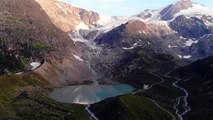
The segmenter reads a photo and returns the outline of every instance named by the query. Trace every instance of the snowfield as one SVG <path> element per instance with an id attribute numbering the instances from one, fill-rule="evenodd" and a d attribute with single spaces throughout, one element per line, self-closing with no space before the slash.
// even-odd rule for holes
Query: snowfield
<path id="1" fill-rule="evenodd" d="M 29 64 L 32 66 L 31 70 L 33 70 L 39 67 L 41 64 L 40 62 L 33 62 Z"/>
<path id="2" fill-rule="evenodd" d="M 80 56 L 74 55 L 73 55 L 77 60 L 83 62 L 84 61 Z"/>
<path id="3" fill-rule="evenodd" d="M 198 43 L 197 39 L 196 41 L 193 41 L 192 39 L 188 39 L 190 40 L 186 41 L 185 45 L 188 46 L 192 46 L 192 44 L 197 44 Z"/>

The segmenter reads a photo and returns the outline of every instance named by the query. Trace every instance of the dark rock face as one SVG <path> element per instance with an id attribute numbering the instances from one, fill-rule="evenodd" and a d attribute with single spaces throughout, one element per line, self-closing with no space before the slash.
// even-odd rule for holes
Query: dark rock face
<path id="1" fill-rule="evenodd" d="M 105 34 L 102 35 L 98 37 L 95 41 L 97 44 L 104 44 L 108 46 L 109 47 L 114 47 L 118 45 L 117 43 L 120 41 L 124 34 L 124 33 L 126 26 L 125 24 L 122 25 L 117 27 L 110 31 Z"/>
<path id="2" fill-rule="evenodd" d="M 209 35 L 206 35 L 199 39 L 197 44 L 194 45 L 189 48 L 189 53 L 191 53 L 194 58 L 200 58 L 198 59 L 203 58 L 210 56 L 212 56 L 213 54 L 213 41 L 212 43 L 213 35 L 211 34 L 207 34 Z"/>
<path id="3" fill-rule="evenodd" d="M 205 24 L 202 20 L 195 18 L 190 18 L 188 19 L 184 16 L 178 16 L 174 21 L 170 22 L 170 25 L 169 25 L 172 29 L 176 31 L 182 36 L 188 38 L 197 38 L 203 36 L 203 35 L 212 33 Z"/>
<path id="4" fill-rule="evenodd" d="M 89 26 L 93 25 L 93 23 L 97 22 L 99 19 L 99 14 L 95 12 L 91 11 L 87 11 L 83 9 L 82 9 L 80 13 L 79 14 L 84 23 Z"/>
<path id="5" fill-rule="evenodd" d="M 203 15 L 201 18 L 201 19 L 210 23 L 213 23 L 213 18 L 210 16 Z"/>
<path id="6" fill-rule="evenodd" d="M 163 20 L 169 20 L 173 18 L 173 15 L 169 12 L 171 12 L 170 9 L 172 9 L 173 5 L 170 5 L 165 8 L 160 12 L 161 18 Z"/>

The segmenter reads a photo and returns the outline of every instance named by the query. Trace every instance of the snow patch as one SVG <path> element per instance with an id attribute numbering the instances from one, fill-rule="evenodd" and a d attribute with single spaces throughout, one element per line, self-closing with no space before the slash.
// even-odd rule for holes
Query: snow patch
<path id="1" fill-rule="evenodd" d="M 148 45 L 152 44 L 148 41 L 148 43 L 147 41 Z"/>
<path id="2" fill-rule="evenodd" d="M 209 8 L 199 4 L 194 3 L 193 6 L 193 7 L 183 10 L 182 10 L 174 15 L 174 20 L 175 18 L 176 17 L 182 15 L 186 16 L 187 17 L 192 17 L 197 16 L 198 17 L 204 15 L 208 16 L 212 16 L 213 18 L 213 8 Z"/>
<path id="3" fill-rule="evenodd" d="M 29 64 L 32 66 L 31 70 L 33 70 L 39 67 L 41 64 L 40 62 L 33 62 Z"/>
<path id="4" fill-rule="evenodd" d="M 99 21 L 97 21 L 96 25 L 99 27 L 94 29 L 104 32 L 102 33 L 105 33 L 109 31 L 118 26 L 120 26 L 120 25 L 125 23 L 128 22 L 129 19 L 128 19 L 124 17 L 116 17 L 104 16 L 100 15 L 100 17 Z"/>
<path id="5" fill-rule="evenodd" d="M 183 55 L 178 55 L 178 57 L 182 59 L 183 58 L 184 59 L 188 59 L 192 57 L 191 55 L 187 55 L 181 56 Z"/>
<path id="6" fill-rule="evenodd" d="M 135 44 L 131 47 L 127 48 L 128 47 L 123 47 L 124 50 L 130 50 L 135 48 L 138 44 L 139 43 L 133 43 Z"/>
<path id="7" fill-rule="evenodd" d="M 185 45 L 188 46 L 192 46 L 192 44 L 197 44 L 199 42 L 197 41 L 193 41 L 192 39 L 188 39 L 190 40 L 186 41 Z"/>
<path id="8" fill-rule="evenodd" d="M 168 48 L 175 48 L 179 46 L 174 46 L 168 45 Z"/>
<path id="9" fill-rule="evenodd" d="M 77 30 L 81 29 L 88 30 L 89 28 L 87 25 L 82 22 L 80 22 L 76 27 Z"/>
<path id="10" fill-rule="evenodd" d="M 161 9 L 157 10 L 147 10 L 142 13 L 141 12 L 141 16 L 146 16 L 150 14 L 152 16 L 144 19 L 144 20 L 147 21 L 160 21 L 161 19 L 160 12 L 163 10 Z"/>
<path id="11" fill-rule="evenodd" d="M 179 58 L 183 58 L 183 56 L 179 55 L 178 56 Z"/>
<path id="12" fill-rule="evenodd" d="M 188 39 L 183 37 L 183 36 L 178 37 L 181 39 Z"/>
<path id="13" fill-rule="evenodd" d="M 192 57 L 191 55 L 187 55 L 182 57 L 185 59 L 188 59 Z"/>
<path id="14" fill-rule="evenodd" d="M 80 56 L 74 55 L 73 55 L 77 60 L 83 62 L 84 61 Z"/>

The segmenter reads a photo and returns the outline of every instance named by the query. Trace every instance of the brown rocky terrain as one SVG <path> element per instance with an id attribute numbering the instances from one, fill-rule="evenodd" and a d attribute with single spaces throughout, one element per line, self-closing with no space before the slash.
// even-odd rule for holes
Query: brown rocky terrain
<path id="1" fill-rule="evenodd" d="M 96 13 L 92 11 L 87 11 L 84 9 L 76 7 L 70 4 L 63 3 L 59 1 L 55 0 L 34 0 L 39 3 L 42 8 L 42 10 L 44 10 L 49 17 L 53 24 L 57 26 L 60 29 L 65 32 L 68 32 L 74 30 L 77 25 L 81 24 L 81 23 L 86 25 L 89 27 L 93 27 L 93 23 L 98 21 L 97 20 L 99 19 L 99 15 Z"/>
<path id="2" fill-rule="evenodd" d="M 17 1 L 9 0 L 0 0 L 0 15 L 1 13 L 0 22 L 1 25 L 0 30 L 0 38 L 6 41 L 7 46 L 11 46 L 10 50 L 11 49 L 16 51 L 19 47 L 17 46 L 21 44 L 20 50 L 24 46 L 22 45 L 31 43 L 37 45 L 37 44 L 51 48 L 43 53 L 42 59 L 45 59 L 45 65 L 36 71 L 41 74 L 54 86 L 59 86 L 67 84 L 80 84 L 85 82 L 91 80 L 91 72 L 86 63 L 81 62 L 77 60 L 73 57 L 74 54 L 78 54 L 79 50 L 71 39 L 65 31 L 71 30 L 71 28 L 67 29 L 68 28 L 64 29 L 63 26 L 57 26 L 62 25 L 66 26 L 66 24 L 61 24 L 65 18 L 67 18 L 65 22 L 67 24 L 76 23 L 71 19 L 67 19 L 72 17 L 68 17 L 63 18 L 64 14 L 60 14 L 60 11 L 57 12 L 51 9 L 59 10 L 59 8 L 53 8 L 51 7 L 47 10 L 53 12 L 52 16 L 47 12 L 44 5 L 56 7 L 57 1 L 53 0 L 47 0 L 43 1 L 41 5 L 33 0 L 15 0 Z M 42 56 L 34 55 L 27 58 L 28 62 L 33 61 L 39 61 L 38 56 L 40 58 Z M 19 54 L 15 56 L 23 57 L 22 53 L 18 53 Z M 85 10 L 75 9 L 80 12 Z M 52 20 L 57 17 L 61 19 L 55 19 L 56 21 Z M 73 10 L 73 14 L 77 15 Z M 86 18 L 83 20 L 87 21 Z M 69 20 L 71 22 L 66 22 Z"/>

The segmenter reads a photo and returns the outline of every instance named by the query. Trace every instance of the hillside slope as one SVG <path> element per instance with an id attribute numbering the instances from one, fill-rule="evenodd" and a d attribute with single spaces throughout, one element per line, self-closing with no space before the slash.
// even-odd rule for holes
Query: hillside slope
<path id="1" fill-rule="evenodd" d="M 199 60 L 185 67 L 180 68 L 171 73 L 171 75 L 176 77 L 182 79 L 180 85 L 187 89 L 187 90 L 189 93 L 189 105 L 191 106 L 192 110 L 192 111 L 187 114 L 186 113 L 185 119 L 188 120 L 201 120 L 199 119 L 211 120 L 213 117 L 212 113 L 213 113 L 212 109 L 213 105 L 213 57 L 209 57 L 202 60 Z"/>

